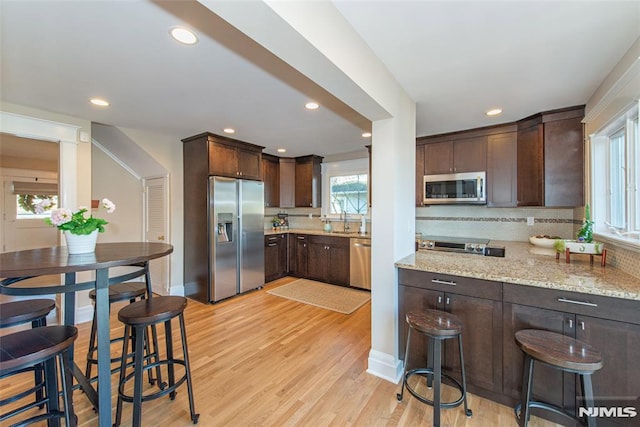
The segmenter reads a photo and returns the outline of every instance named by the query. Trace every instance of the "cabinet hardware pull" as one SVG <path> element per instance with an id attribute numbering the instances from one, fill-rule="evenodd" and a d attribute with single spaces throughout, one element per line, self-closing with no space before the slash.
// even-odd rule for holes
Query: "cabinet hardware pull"
<path id="1" fill-rule="evenodd" d="M 595 303 L 593 303 L 587 302 L 574 300 L 563 298 L 558 298 L 557 301 L 560 302 L 575 304 L 588 306 L 592 307 L 596 307 L 599 306 Z"/>
<path id="2" fill-rule="evenodd" d="M 582 330 L 584 331 L 585 329 L 585 323 L 584 321 L 580 321 L 579 324 Z"/>
<path id="3" fill-rule="evenodd" d="M 270 244 L 266 245 L 270 247 L 277 246 L 277 243 L 269 243 Z"/>
<path id="4" fill-rule="evenodd" d="M 439 296 L 438 299 L 438 304 L 441 304 L 442 302 L 442 296 Z"/>
<path id="5" fill-rule="evenodd" d="M 447 281 L 438 279 L 432 279 L 431 281 L 432 283 L 441 284 L 445 285 L 456 286 L 456 282 L 451 281 Z"/>
<path id="6" fill-rule="evenodd" d="M 450 299 L 448 296 L 446 299 L 446 305 L 449 305 L 450 303 Z"/>
<path id="7" fill-rule="evenodd" d="M 275 240 L 278 238 L 276 237 L 268 237 L 268 240 L 271 241 Z"/>
<path id="8" fill-rule="evenodd" d="M 356 247 L 371 247 L 371 245 L 370 244 L 366 244 L 354 243 L 353 246 Z"/>
<path id="9" fill-rule="evenodd" d="M 306 237 L 304 236 L 297 236 L 297 239 L 300 240 L 305 240 Z"/>
<path id="10" fill-rule="evenodd" d="M 572 319 L 568 319 L 569 323 L 569 328 L 573 328 L 573 321 Z"/>

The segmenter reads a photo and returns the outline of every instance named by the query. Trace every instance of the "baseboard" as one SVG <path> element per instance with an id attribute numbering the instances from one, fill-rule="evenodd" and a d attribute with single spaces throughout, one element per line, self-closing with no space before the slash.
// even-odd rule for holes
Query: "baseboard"
<path id="1" fill-rule="evenodd" d="M 393 356 L 373 349 L 371 349 L 369 355 L 367 373 L 382 378 L 395 384 L 399 383 L 402 377 L 403 369 L 402 361 L 397 359 Z"/>

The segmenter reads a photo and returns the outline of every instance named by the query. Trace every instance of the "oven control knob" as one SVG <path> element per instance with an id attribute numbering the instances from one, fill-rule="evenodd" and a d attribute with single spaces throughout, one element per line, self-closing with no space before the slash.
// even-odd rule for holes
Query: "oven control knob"
<path id="1" fill-rule="evenodd" d="M 433 249 L 434 247 L 434 242 L 432 241 L 426 241 L 425 243 L 425 247 L 428 249 Z"/>

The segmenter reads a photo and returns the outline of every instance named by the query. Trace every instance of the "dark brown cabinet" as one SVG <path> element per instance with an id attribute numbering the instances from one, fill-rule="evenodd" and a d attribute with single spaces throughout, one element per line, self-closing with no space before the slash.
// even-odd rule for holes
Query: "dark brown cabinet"
<path id="1" fill-rule="evenodd" d="M 599 350 L 603 357 L 603 368 L 593 374 L 592 380 L 596 406 L 633 406 L 637 401 L 640 373 L 635 366 L 640 358 L 640 301 L 626 300 L 508 284 L 504 284 L 504 393 L 516 401 L 520 398 L 524 356 L 512 337 L 518 330 L 531 328 L 547 330 L 573 337 L 590 344 Z M 579 386 L 574 375 L 560 372 L 539 364 L 534 370 L 534 396 L 574 412 L 577 406 L 576 397 Z M 634 419 L 598 419 L 598 425 L 633 425 Z"/>
<path id="2" fill-rule="evenodd" d="M 486 136 L 464 137 L 458 135 L 453 141 L 430 142 L 425 145 L 424 161 L 425 169 L 425 174 L 441 174 L 486 171 Z"/>
<path id="3" fill-rule="evenodd" d="M 265 283 L 286 276 L 288 271 L 287 234 L 278 234 L 276 235 L 265 235 L 265 247 L 264 251 L 265 261 Z"/>
<path id="4" fill-rule="evenodd" d="M 517 144 L 517 166 L 518 206 L 541 206 L 558 207 L 583 205 L 584 167 L 584 150 L 582 122 L 584 115 L 584 105 L 541 113 L 522 120 L 518 122 Z"/>
<path id="5" fill-rule="evenodd" d="M 423 176 L 424 178 L 424 173 L 425 145 L 417 145 L 416 150 L 416 175 L 415 200 L 416 206 L 424 206 L 424 191 L 423 187 L 424 183 Z"/>
<path id="6" fill-rule="evenodd" d="M 404 357 L 407 336 L 406 313 L 414 309 L 437 309 L 449 312 L 459 317 L 463 324 L 463 342 L 467 382 L 470 392 L 477 392 L 478 388 L 490 393 L 500 393 L 502 389 L 502 308 L 500 283 L 412 270 L 399 270 L 399 317 L 400 333 L 399 348 L 400 358 Z M 445 344 L 444 361 L 445 368 L 459 378 L 460 364 L 457 348 L 457 342 L 452 341 Z M 413 363 L 426 363 L 426 342 L 421 338 L 413 341 L 410 357 L 410 366 L 418 366 Z"/>
<path id="7" fill-rule="evenodd" d="M 266 154 L 262 154 L 262 173 L 264 185 L 264 201 L 265 207 L 276 207 L 280 206 L 280 166 L 278 157 Z"/>
<path id="8" fill-rule="evenodd" d="M 308 249 L 308 235 L 293 234 L 289 234 L 289 270 L 291 275 L 297 277 L 307 277 L 307 269 L 309 252 Z"/>
<path id="9" fill-rule="evenodd" d="M 517 206 L 517 136 L 516 132 L 506 132 L 488 136 L 487 145 L 487 205 L 490 207 L 513 207 Z"/>
<path id="10" fill-rule="evenodd" d="M 321 169 L 322 157 L 313 155 L 295 158 L 295 207 L 312 207 L 316 208 L 321 206 Z"/>
<path id="11" fill-rule="evenodd" d="M 307 263 L 307 277 L 311 279 L 317 280 L 338 285 L 349 285 L 349 262 L 350 258 L 348 238 L 311 235 L 308 238 L 308 259 L 313 261 Z"/>

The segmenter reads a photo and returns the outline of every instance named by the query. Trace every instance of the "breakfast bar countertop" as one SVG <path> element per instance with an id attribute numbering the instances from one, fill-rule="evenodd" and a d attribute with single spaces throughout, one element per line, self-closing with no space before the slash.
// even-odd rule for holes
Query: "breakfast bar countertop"
<path id="1" fill-rule="evenodd" d="M 490 246 L 504 246 L 506 257 L 502 258 L 470 254 L 445 252 L 430 250 L 422 250 L 398 260 L 394 265 L 398 268 L 408 269 L 531 286 L 634 300 L 640 300 L 640 279 L 611 266 L 600 267 L 600 257 L 594 257 L 594 266 L 590 265 L 589 257 L 585 255 L 577 256 L 571 259 L 571 263 L 567 264 L 563 256 L 556 260 L 554 250 L 536 247 L 528 243 L 507 241 L 492 241 Z"/>

